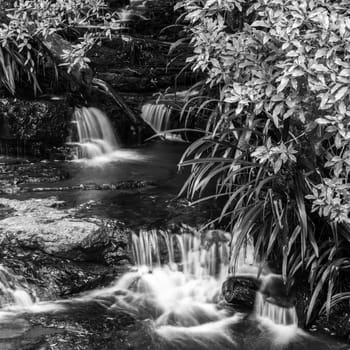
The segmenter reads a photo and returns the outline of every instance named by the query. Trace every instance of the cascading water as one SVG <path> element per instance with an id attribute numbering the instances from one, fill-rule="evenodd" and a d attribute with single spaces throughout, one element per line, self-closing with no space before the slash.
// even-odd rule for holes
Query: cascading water
<path id="1" fill-rule="evenodd" d="M 113 287 L 87 294 L 88 298 L 99 298 L 115 293 L 119 294 L 114 306 L 128 311 L 139 316 L 144 315 L 153 319 L 153 324 L 156 330 L 169 326 L 180 327 L 192 327 L 223 320 L 227 317 L 226 311 L 217 307 L 216 303 L 220 300 L 220 290 L 223 279 L 227 275 L 229 249 L 228 242 L 224 242 L 214 245 L 207 250 L 202 247 L 200 237 L 189 233 L 175 234 L 163 231 L 151 230 L 132 235 L 132 251 L 136 266 L 134 271 L 126 273 Z"/>
<path id="2" fill-rule="evenodd" d="M 142 112 L 141 116 L 146 123 L 150 125 L 153 129 L 157 133 L 169 130 L 171 126 L 171 119 L 170 119 L 172 112 L 172 108 L 167 106 L 163 104 L 154 104 L 148 103 L 142 106 Z"/>
<path id="3" fill-rule="evenodd" d="M 173 108 L 168 106 L 164 104 L 156 104 L 148 103 L 142 106 L 141 114 L 141 118 L 157 133 L 162 134 L 166 139 L 170 140 L 179 141 L 183 141 L 181 135 L 173 133 L 165 132 L 173 128 L 172 122 Z"/>
<path id="4" fill-rule="evenodd" d="M 195 286 L 200 289 L 203 288 L 204 294 L 208 295 L 207 285 L 214 293 L 210 294 L 212 298 L 205 301 L 214 303 L 220 293 L 218 291 L 223 281 L 227 276 L 229 262 L 230 250 L 228 242 L 223 241 L 212 244 L 205 249 L 199 237 L 191 233 L 173 234 L 153 230 L 151 231 L 141 231 L 138 235 L 132 234 L 132 249 L 134 260 L 136 264 L 142 272 L 152 273 L 153 277 L 147 277 L 148 282 L 156 281 L 155 275 L 163 274 L 162 280 L 168 275 L 171 281 L 174 272 L 177 281 L 182 281 L 179 285 L 189 288 Z M 293 305 L 282 306 L 272 302 L 261 292 L 256 293 L 255 313 L 259 317 L 268 319 L 278 325 L 287 325 L 297 326 L 298 322 L 296 311 Z M 251 265 L 253 252 L 251 246 L 248 241 L 248 244 L 242 248 L 238 260 L 237 273 L 239 274 L 245 271 L 249 271 L 252 276 L 251 270 L 258 271 L 258 267 Z M 165 253 L 169 267 L 165 270 L 161 263 L 161 257 Z M 157 288 L 157 283 L 149 289 L 154 290 L 161 286 L 165 286 L 163 281 Z M 167 289 L 160 288 L 158 293 L 163 293 Z M 198 291 L 192 291 L 193 295 L 198 295 Z M 143 277 L 136 275 L 138 279 L 143 280 Z M 178 280 L 180 275 L 183 276 Z"/>
<path id="5" fill-rule="evenodd" d="M 161 239 L 166 249 L 167 263 L 173 268 L 181 270 L 184 275 L 189 276 L 194 276 L 198 278 L 209 276 L 215 277 L 221 281 L 226 277 L 227 273 L 229 258 L 229 247 L 228 242 L 219 244 L 213 244 L 206 250 L 202 245 L 199 237 L 189 233 L 173 234 L 163 231 L 159 233 L 156 229 L 151 231 L 141 231 L 139 235 L 133 234 L 132 239 L 132 249 L 135 262 L 137 266 L 160 267 L 161 263 L 160 241 Z M 179 257 L 176 259 L 175 255 Z"/>
<path id="6" fill-rule="evenodd" d="M 125 294 L 117 300 L 118 307 L 126 309 L 135 315 L 152 319 L 152 329 L 161 345 L 159 349 L 251 349 L 245 343 L 256 342 L 256 334 L 251 339 L 249 331 L 245 335 L 247 339 L 241 340 L 239 334 L 245 321 L 248 328 L 259 324 L 259 336 L 266 346 L 264 349 L 279 349 L 292 342 L 307 337 L 297 326 L 297 318 L 294 308 L 286 308 L 268 303 L 262 293 L 257 293 L 256 308 L 249 321 L 239 314 L 231 316 L 227 309 L 219 306 L 221 284 L 227 275 L 228 269 L 230 248 L 227 240 L 219 240 L 215 234 L 211 235 L 211 244 L 207 245 L 196 235 L 188 233 L 174 234 L 154 230 L 150 231 L 141 231 L 138 235 L 132 234 L 132 252 L 137 267 L 135 271 L 124 275 L 112 289 Z M 252 260 L 250 244 L 241 250 L 238 262 L 238 270 L 243 271 Z M 93 297 L 103 296 L 106 291 L 99 291 Z"/>
<path id="7" fill-rule="evenodd" d="M 32 306 L 35 300 L 35 295 L 32 295 L 24 289 L 24 287 L 17 281 L 16 277 L 7 270 L 4 266 L 0 265 L 0 294 L 1 292 L 0 300 L 0 306 L 5 307 L 11 305 L 18 307 L 27 307 Z"/>
<path id="8" fill-rule="evenodd" d="M 110 154 L 118 148 L 118 143 L 111 124 L 107 117 L 103 112 L 96 108 L 90 107 L 84 107 L 80 108 L 76 108 L 73 115 L 72 124 L 76 126 L 77 136 L 77 140 L 75 141 L 71 140 L 68 144 L 78 145 L 79 149 L 79 158 L 83 158 L 92 159 L 106 154 Z"/>
<path id="9" fill-rule="evenodd" d="M 295 307 L 294 306 L 286 307 L 280 306 L 273 303 L 269 302 L 261 292 L 257 292 L 255 304 L 255 312 L 259 317 L 266 318 L 272 321 L 276 324 L 281 325 L 285 325 L 298 326 L 298 319 Z"/>

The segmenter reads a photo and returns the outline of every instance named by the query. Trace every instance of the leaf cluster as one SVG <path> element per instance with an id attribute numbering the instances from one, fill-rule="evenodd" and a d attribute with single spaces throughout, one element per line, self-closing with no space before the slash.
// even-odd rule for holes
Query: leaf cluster
<path id="1" fill-rule="evenodd" d="M 100 23 L 104 17 L 101 11 L 106 7 L 104 0 L 59 0 L 55 1 L 49 0 L 19 0 L 14 2 L 13 8 L 7 10 L 8 21 L 0 24 L 0 83 L 12 94 L 16 94 L 16 84 L 25 82 L 29 82 L 35 93 L 41 90 L 38 80 L 38 74 L 49 66 L 55 68 L 57 77 L 56 63 L 61 60 L 61 64 L 68 67 L 69 72 L 74 68 L 84 67 L 88 62 L 86 53 L 98 39 L 101 34 L 87 34 L 80 38 L 77 43 L 73 44 L 71 49 L 63 53 L 58 61 L 54 56 L 46 42 L 51 40 L 52 35 L 56 33 L 61 34 L 72 28 L 94 23 Z"/>

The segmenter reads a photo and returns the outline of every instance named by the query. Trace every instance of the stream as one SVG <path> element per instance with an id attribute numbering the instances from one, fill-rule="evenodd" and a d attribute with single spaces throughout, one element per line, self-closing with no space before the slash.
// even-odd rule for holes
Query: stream
<path id="1" fill-rule="evenodd" d="M 186 173 L 177 174 L 177 164 L 184 149 L 185 144 L 156 141 L 142 148 L 120 149 L 107 156 L 88 160 L 45 162 L 24 160 L 0 159 L 3 169 L 1 180 L 3 184 L 2 204 L 5 209 L 0 215 L 3 224 L 12 218 L 19 220 L 22 212 L 29 217 L 49 214 L 48 221 L 86 220 L 92 226 L 91 220 L 121 220 L 132 232 L 129 236 L 129 254 L 133 257 L 130 261 L 114 269 L 115 275 L 112 280 L 82 291 L 53 299 L 42 297 L 24 280 L 1 265 L 0 270 L 0 350 L 45 350 L 96 349 L 121 350 L 168 349 L 185 350 L 218 349 L 260 350 L 269 349 L 347 349 L 347 346 L 336 341 L 312 336 L 299 328 L 294 308 L 270 307 L 258 293 L 253 311 L 241 313 L 223 300 L 221 286 L 227 277 L 229 249 L 227 240 L 218 241 L 204 249 L 201 237 L 196 232 L 196 228 L 209 221 L 216 209 L 214 204 L 191 208 L 185 199 L 175 199 L 186 177 Z M 49 209 L 38 209 L 46 201 L 51 205 Z M 28 214 L 27 202 L 36 205 Z M 246 263 L 246 256 L 242 256 L 242 266 Z"/>

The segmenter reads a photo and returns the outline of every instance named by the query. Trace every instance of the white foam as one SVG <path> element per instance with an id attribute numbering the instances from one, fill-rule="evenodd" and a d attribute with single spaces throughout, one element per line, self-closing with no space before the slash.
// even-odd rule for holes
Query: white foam
<path id="1" fill-rule="evenodd" d="M 266 317 L 258 317 L 258 319 L 265 328 L 268 333 L 266 336 L 270 338 L 272 343 L 277 346 L 280 346 L 288 344 L 295 340 L 300 336 L 304 336 L 307 334 L 301 330 L 296 324 L 287 325 L 277 324 L 270 319 Z"/>
<path id="2" fill-rule="evenodd" d="M 74 159 L 73 162 L 82 164 L 88 167 L 100 167 L 110 163 L 122 162 L 127 161 L 144 161 L 148 159 L 147 155 L 143 155 L 138 152 L 133 150 L 123 149 L 118 149 L 105 154 L 99 153 L 101 154 L 96 155 L 92 158 L 86 158 Z"/>
<path id="3" fill-rule="evenodd" d="M 202 349 L 220 349 L 221 346 L 225 348 L 229 346 L 233 348 L 230 349 L 236 349 L 238 345 L 231 334 L 230 326 L 240 320 L 240 315 L 235 315 L 235 316 L 214 322 L 210 322 L 192 327 L 186 327 L 164 326 L 157 328 L 155 331 L 159 336 L 168 342 L 173 346 L 177 346 L 180 348 L 185 344 L 192 344 Z"/>

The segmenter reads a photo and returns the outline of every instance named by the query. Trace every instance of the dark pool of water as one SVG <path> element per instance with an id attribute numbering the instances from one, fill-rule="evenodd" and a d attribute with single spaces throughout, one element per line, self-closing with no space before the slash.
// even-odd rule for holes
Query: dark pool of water
<path id="1" fill-rule="evenodd" d="M 19 187 L 25 188 L 27 192 L 19 192 L 15 194 L 8 194 L 7 197 L 23 200 L 31 198 L 44 198 L 52 196 L 65 202 L 65 208 L 78 208 L 78 215 L 118 219 L 125 222 L 131 227 L 159 225 L 170 221 L 174 223 L 185 221 L 189 224 L 196 225 L 208 220 L 212 215 L 212 203 L 202 206 L 200 210 L 189 208 L 186 199 L 178 200 L 177 196 L 189 173 L 189 169 L 178 170 L 178 164 L 186 145 L 182 143 L 166 142 L 153 142 L 141 148 L 127 149 L 122 149 L 109 159 L 101 159 L 97 161 L 41 162 L 39 170 L 37 168 L 38 164 L 32 164 L 33 171 L 38 178 L 38 170 L 47 173 L 46 169 L 58 173 L 65 174 L 60 181 L 52 181 L 53 173 L 47 183 L 45 177 L 40 181 L 21 183 Z M 146 186 L 138 189 L 122 190 L 85 190 L 81 189 L 55 190 L 59 188 L 70 188 L 82 185 L 89 185 L 117 184 L 124 181 L 146 181 Z M 35 192 L 41 188 L 45 188 L 43 192 Z M 28 172 L 32 171 L 29 165 Z"/>

